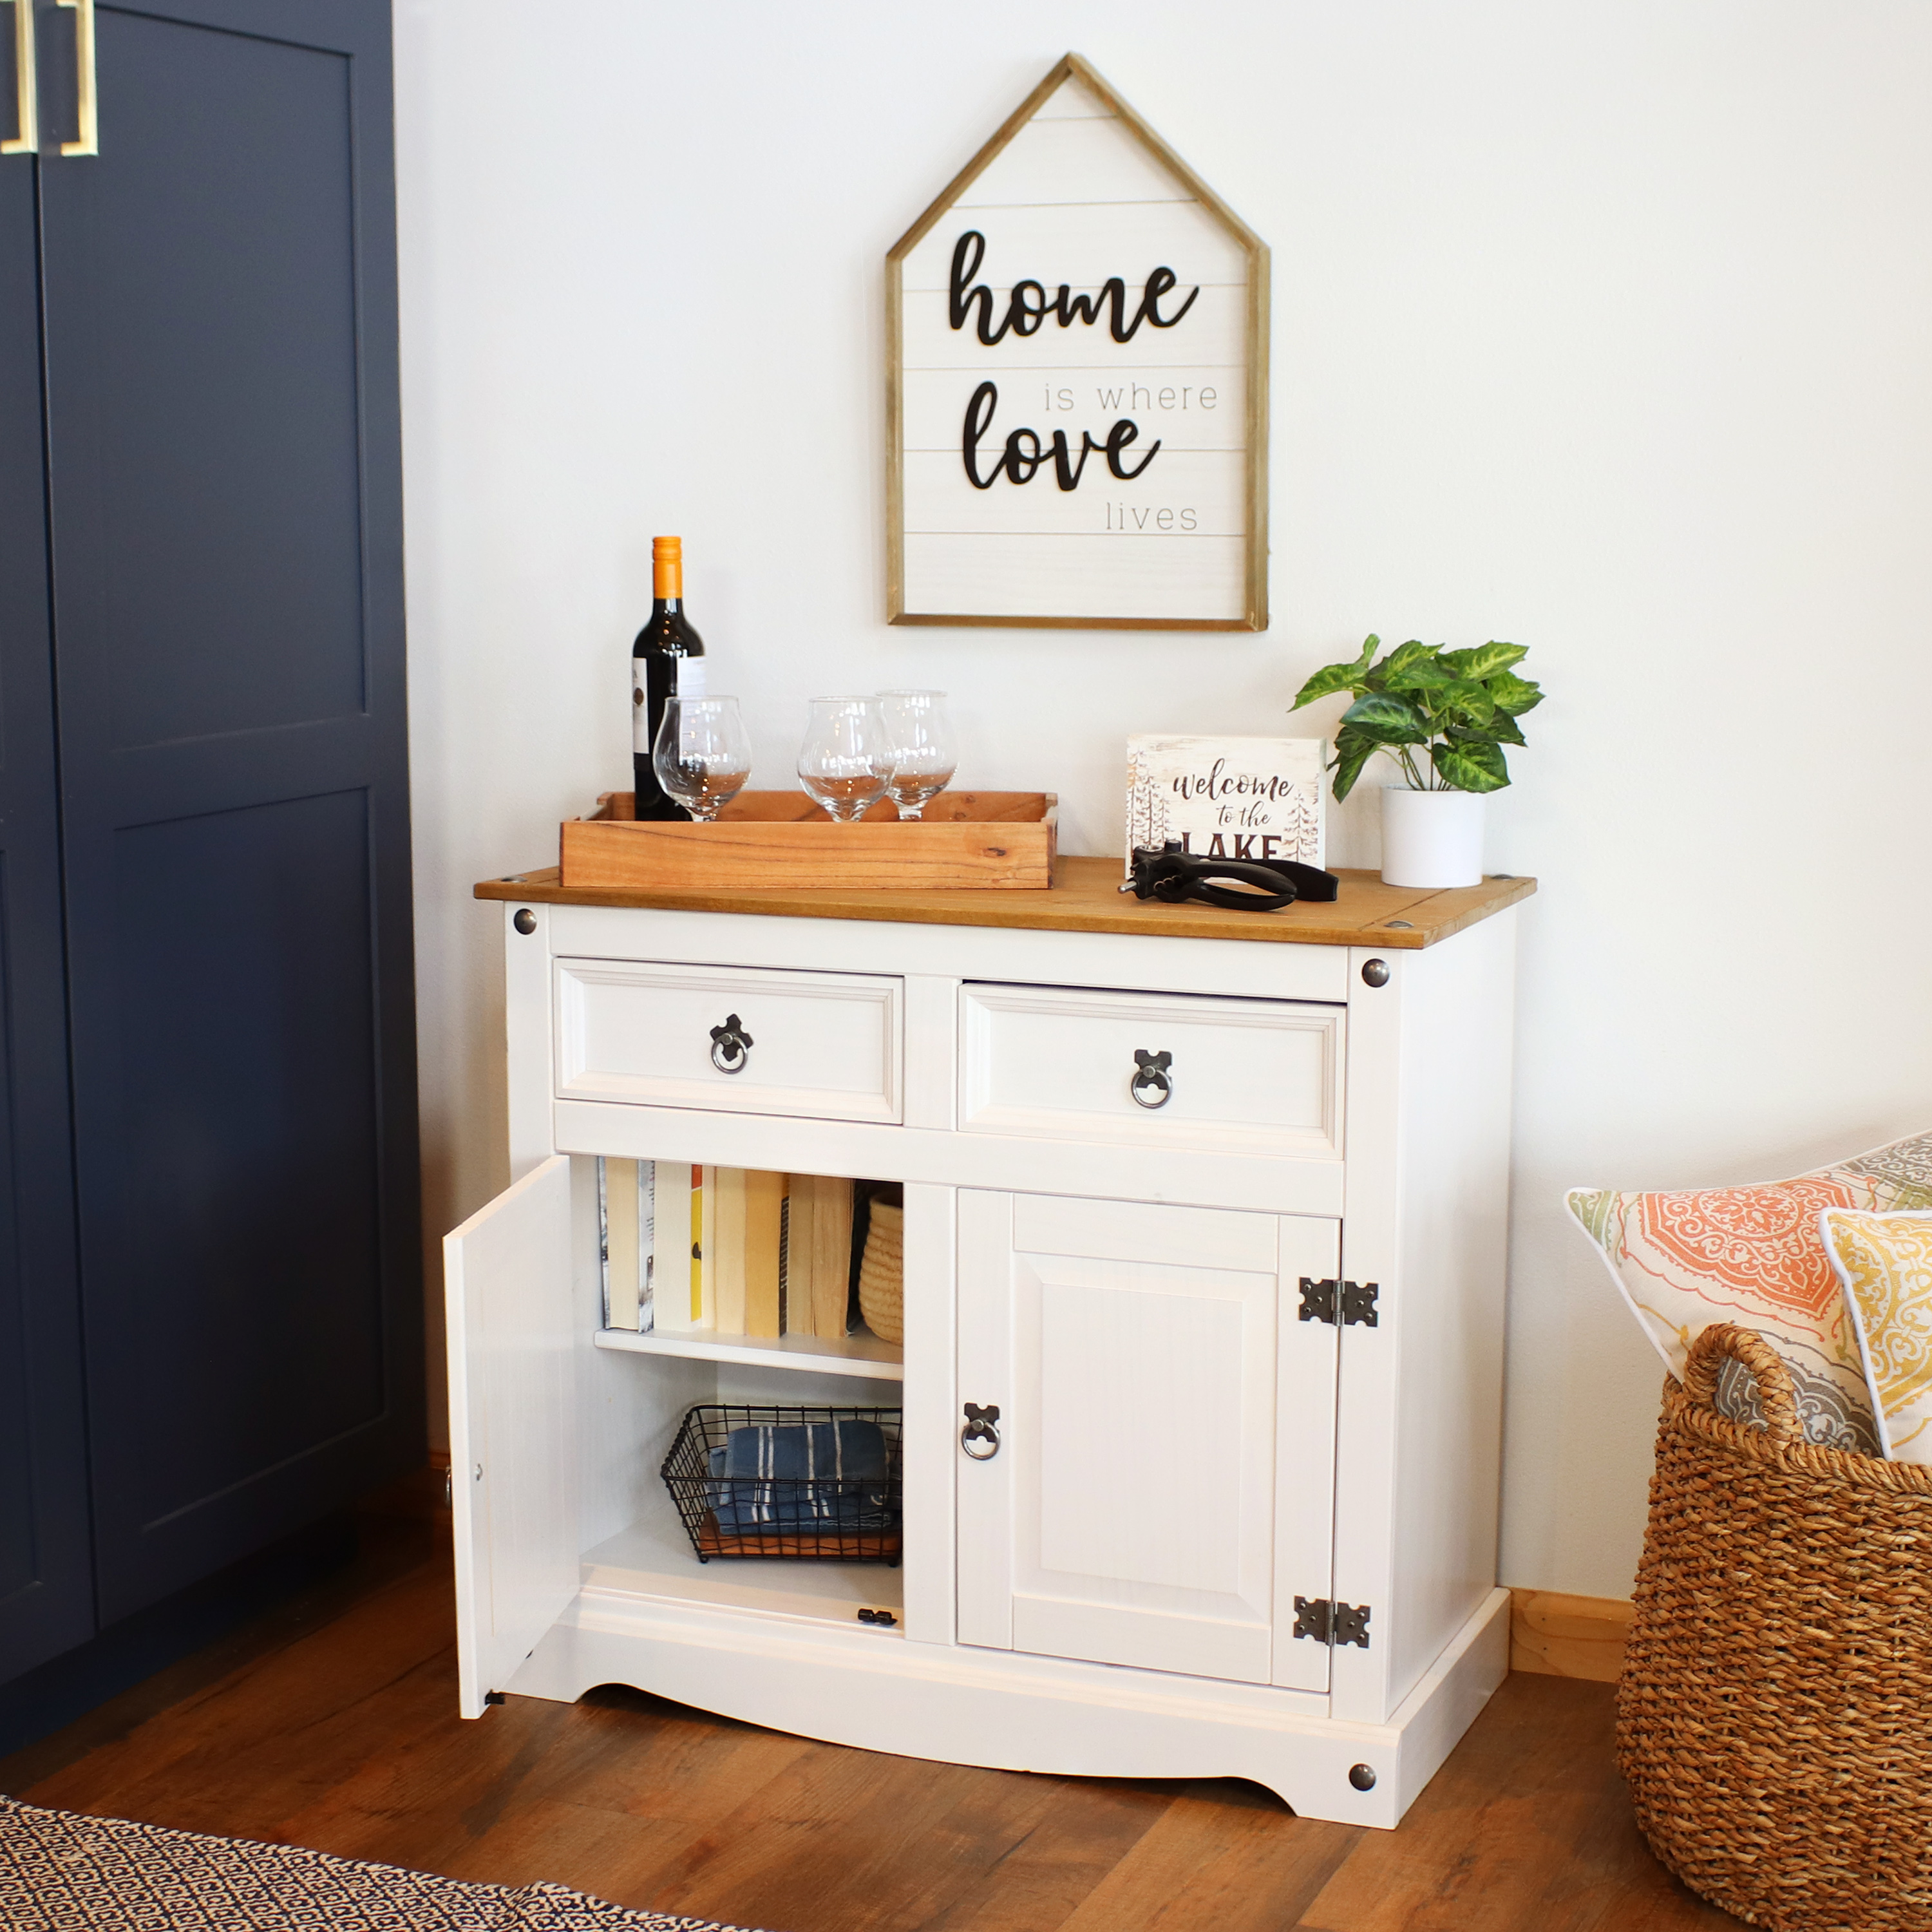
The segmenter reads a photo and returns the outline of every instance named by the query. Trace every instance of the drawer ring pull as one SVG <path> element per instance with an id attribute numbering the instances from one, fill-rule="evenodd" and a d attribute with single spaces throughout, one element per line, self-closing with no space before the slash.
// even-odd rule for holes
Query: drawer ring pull
<path id="1" fill-rule="evenodd" d="M 1134 1056 L 1137 1066 L 1129 1088 L 1132 1099 L 1142 1107 L 1151 1110 L 1166 1106 L 1172 1096 L 1173 1085 L 1168 1073 L 1172 1064 L 1172 1054 L 1168 1051 L 1151 1052 L 1136 1048 Z"/>
<path id="2" fill-rule="evenodd" d="M 748 1063 L 748 1052 L 754 1043 L 751 1036 L 743 1030 L 742 1022 L 736 1013 L 728 1014 L 724 1024 L 710 1028 L 710 1060 L 719 1072 L 729 1075 L 740 1073 Z"/>
<path id="3" fill-rule="evenodd" d="M 1000 1412 L 998 1405 L 982 1406 L 968 1402 L 964 1406 L 966 1424 L 961 1433 L 962 1448 L 971 1460 L 988 1460 L 998 1454 L 1001 1444 L 997 1426 Z M 981 1448 L 974 1446 L 982 1441 L 989 1446 Z"/>

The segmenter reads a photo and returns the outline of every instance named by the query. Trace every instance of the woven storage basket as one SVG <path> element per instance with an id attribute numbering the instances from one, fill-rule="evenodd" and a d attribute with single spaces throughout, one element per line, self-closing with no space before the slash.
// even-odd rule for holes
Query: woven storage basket
<path id="1" fill-rule="evenodd" d="M 1932 1932 L 1932 1466 L 1888 1462 L 1812 1444 L 1803 1438 L 1788 1374 L 1772 1349 L 1748 1330 L 1722 1324 L 1703 1331 L 1690 1348 L 1683 1384 L 1666 1379 L 1648 1528 L 1618 1699 L 1618 1753 L 1642 1828 L 1658 1857 L 1696 1893 L 1750 1922 L 1784 1932 Z M 1726 1420 L 1713 1406 L 1717 1377 L 1728 1359 L 1755 1379 L 1767 1426 Z"/>
<path id="2" fill-rule="evenodd" d="M 903 1209 L 875 1198 L 871 1204 L 869 1224 L 858 1283 L 861 1311 L 868 1327 L 881 1340 L 897 1344 L 903 1343 Z"/>

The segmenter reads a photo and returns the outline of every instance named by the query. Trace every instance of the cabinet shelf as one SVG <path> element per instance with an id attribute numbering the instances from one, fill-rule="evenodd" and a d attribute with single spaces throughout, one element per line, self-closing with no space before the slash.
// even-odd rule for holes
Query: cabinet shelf
<path id="1" fill-rule="evenodd" d="M 609 1329 L 598 1331 L 594 1338 L 597 1347 L 614 1351 L 728 1362 L 752 1366 L 788 1369 L 890 1382 L 904 1381 L 902 1348 L 866 1332 L 838 1338 L 790 1335 L 774 1339 L 704 1334 L 639 1334 Z"/>
<path id="2" fill-rule="evenodd" d="M 581 1575 L 585 1586 L 670 1600 L 854 1624 L 860 1606 L 890 1610 L 903 1617 L 904 1586 L 902 1570 L 886 1565 L 752 1558 L 718 1558 L 702 1564 L 696 1558 L 674 1507 L 661 1484 L 652 1484 L 640 1497 L 640 1514 L 628 1526 L 584 1553 Z"/>

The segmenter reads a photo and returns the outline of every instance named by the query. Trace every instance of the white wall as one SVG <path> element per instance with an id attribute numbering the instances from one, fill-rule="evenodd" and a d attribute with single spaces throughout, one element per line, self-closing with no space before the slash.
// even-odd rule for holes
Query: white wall
<path id="1" fill-rule="evenodd" d="M 1562 1184 L 1683 1184 L 1779 1174 L 1932 1122 L 1924 768 L 1932 486 L 1932 11 L 1917 0 L 1656 0 L 1606 8 L 1414 0 L 1053 0 L 575 2 L 537 14 L 509 0 L 398 0 L 402 284 L 424 1136 L 433 1233 L 503 1183 L 497 912 L 470 901 L 474 879 L 553 860 L 556 822 L 626 776 L 628 639 L 648 606 L 650 536 L 680 531 L 715 684 L 745 698 L 768 785 L 784 784 L 808 693 L 914 682 L 950 688 L 967 728 L 963 783 L 1058 790 L 1073 850 L 1113 849 L 1122 740 L 1130 730 L 1283 728 L 1300 680 L 1364 636 L 1524 642 L 1550 692 L 1492 814 L 1489 864 L 1543 880 L 1524 917 L 1504 1580 L 1622 1596 L 1636 1555 L 1660 1371 L 1555 1204 Z M 1274 254 L 1273 629 L 1260 637 L 892 630 L 883 622 L 882 255 L 1055 58 L 1084 52 L 1270 243 Z M 1374 801 L 1340 814 L 1336 860 L 1375 862 Z"/>

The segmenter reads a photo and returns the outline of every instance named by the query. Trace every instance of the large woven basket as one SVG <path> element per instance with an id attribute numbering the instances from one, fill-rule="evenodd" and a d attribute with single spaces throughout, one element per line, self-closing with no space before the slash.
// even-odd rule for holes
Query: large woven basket
<path id="1" fill-rule="evenodd" d="M 1932 1932 L 1932 1466 L 1888 1462 L 1812 1444 L 1803 1438 L 1787 1372 L 1772 1349 L 1749 1330 L 1723 1325 L 1706 1330 L 1690 1348 L 1684 1382 L 1666 1379 L 1647 1532 L 1618 1699 L 1618 1753 L 1642 1828 L 1658 1857 L 1696 1893 L 1750 1922 L 1784 1932 Z M 1714 1407 L 1717 1376 L 1731 1360 L 1755 1379 L 1767 1426 L 1725 1420 Z"/>

